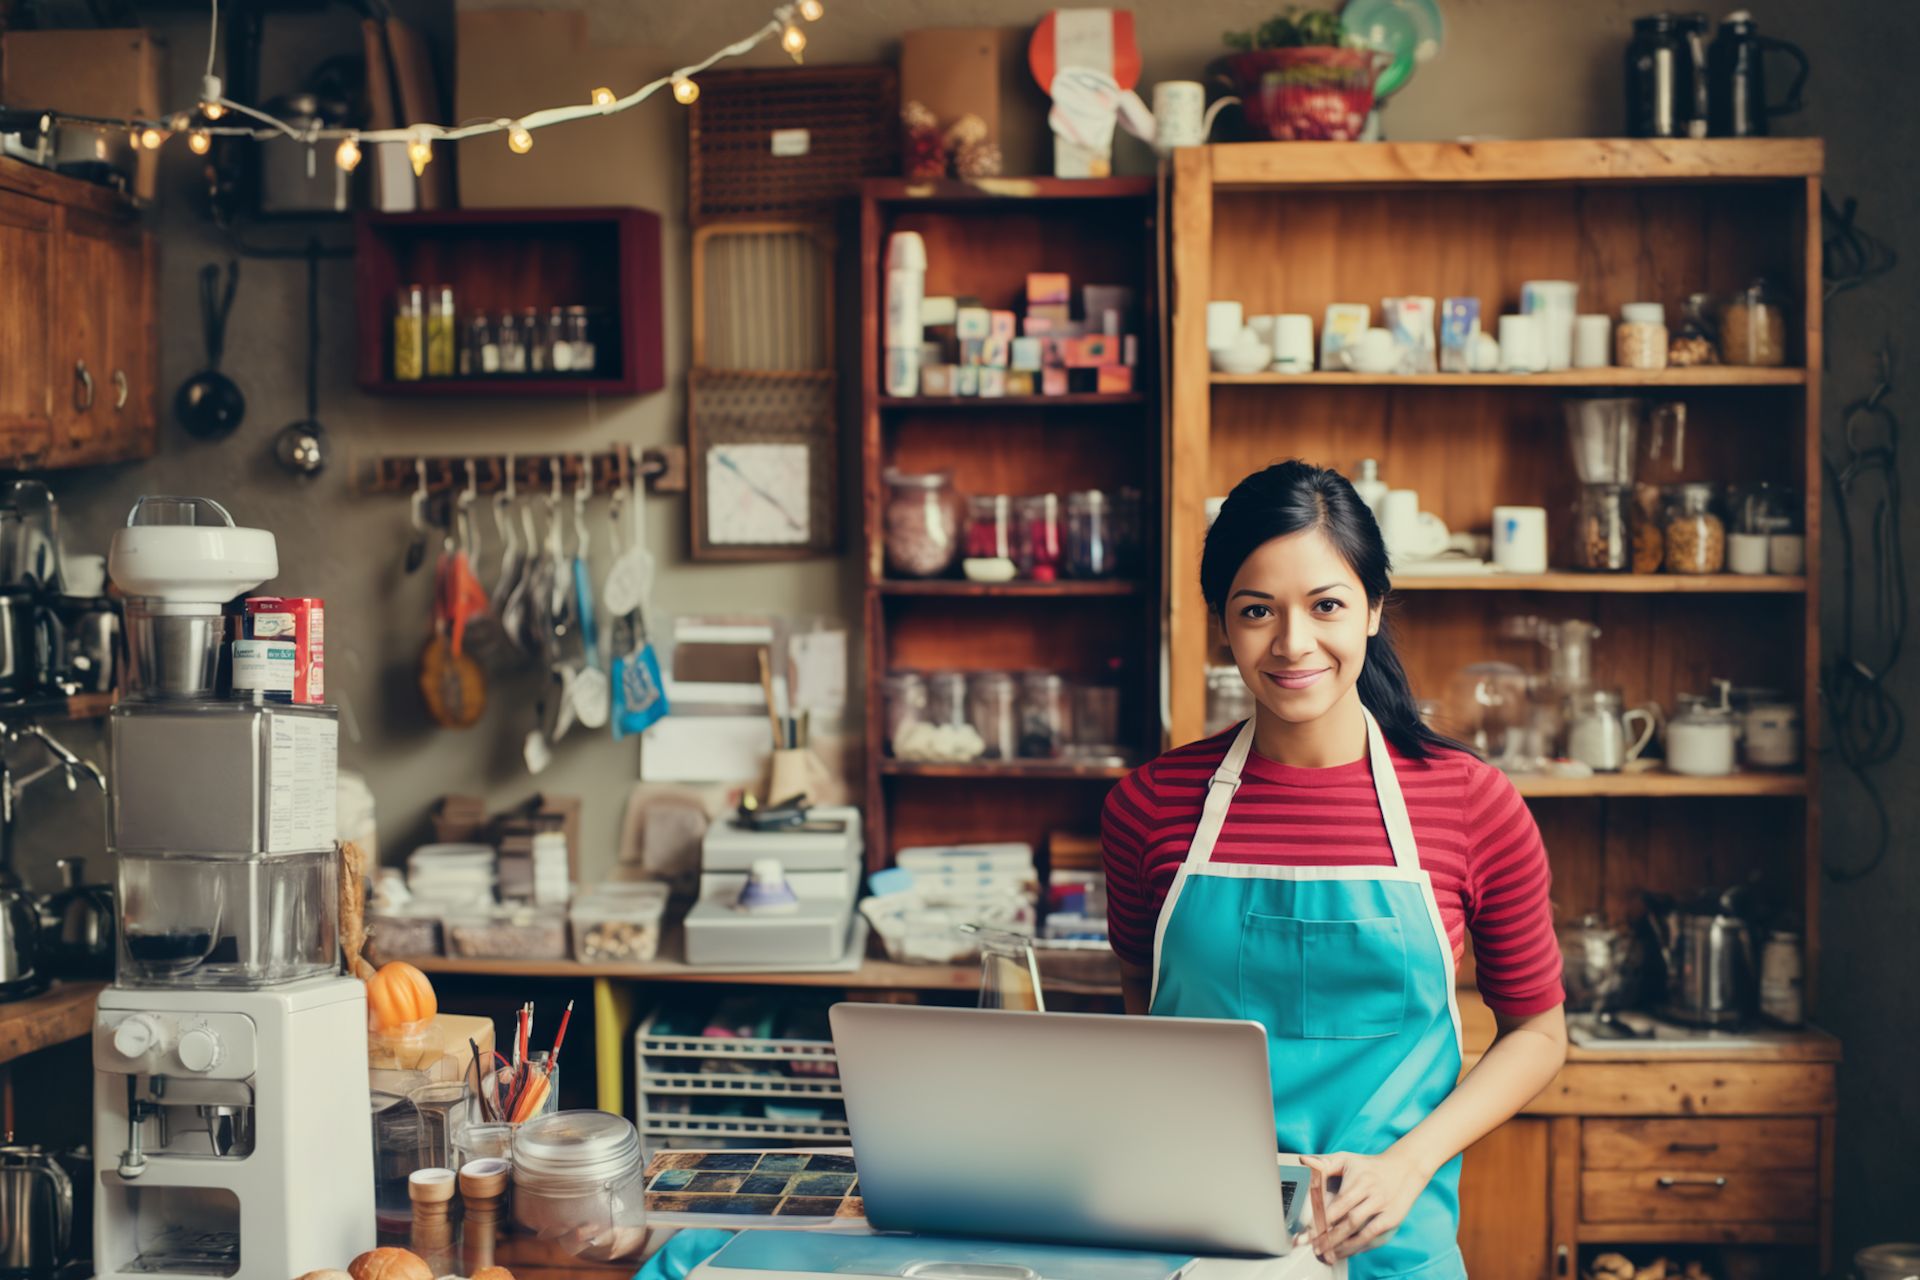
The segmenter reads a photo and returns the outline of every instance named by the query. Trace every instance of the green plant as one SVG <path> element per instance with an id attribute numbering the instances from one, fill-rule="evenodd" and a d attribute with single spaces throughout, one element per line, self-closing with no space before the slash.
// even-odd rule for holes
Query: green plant
<path id="1" fill-rule="evenodd" d="M 1344 43 L 1338 15 L 1331 11 L 1290 6 L 1286 11 L 1250 31 L 1223 33 L 1223 42 L 1230 48 L 1242 52 L 1278 48 L 1311 47 L 1339 47 Z"/>

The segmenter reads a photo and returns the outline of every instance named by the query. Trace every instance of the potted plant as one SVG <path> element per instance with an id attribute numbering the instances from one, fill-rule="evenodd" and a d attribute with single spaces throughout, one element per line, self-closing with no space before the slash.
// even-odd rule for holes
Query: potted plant
<path id="1" fill-rule="evenodd" d="M 1268 139 L 1349 141 L 1360 136 L 1373 105 L 1375 80 L 1386 58 L 1374 50 L 1352 46 L 1342 32 L 1339 16 L 1333 11 L 1292 7 L 1250 31 L 1224 33 L 1223 42 L 1234 51 L 1220 63 L 1239 100 L 1249 127 Z"/>

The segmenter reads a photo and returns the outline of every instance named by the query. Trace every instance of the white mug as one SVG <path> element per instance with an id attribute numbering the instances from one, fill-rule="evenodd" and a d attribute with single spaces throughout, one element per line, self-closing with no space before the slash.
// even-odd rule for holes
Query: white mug
<path id="1" fill-rule="evenodd" d="M 1581 315 L 1575 318 L 1572 367 L 1584 369 L 1608 367 L 1612 362 L 1613 330 L 1611 316 L 1601 315 Z"/>
<path id="2" fill-rule="evenodd" d="M 1511 373 L 1532 373 L 1544 371 L 1547 367 L 1540 319 L 1533 315 L 1502 315 L 1498 323 L 1498 338 L 1501 354 L 1501 371 Z"/>
<path id="3" fill-rule="evenodd" d="M 1200 82 L 1175 80 L 1158 82 L 1153 88 L 1152 111 L 1154 121 L 1154 149 L 1163 154 L 1179 147 L 1203 145 L 1205 141 L 1205 89 Z"/>
<path id="4" fill-rule="evenodd" d="M 1422 559 L 1437 555 L 1446 548 L 1449 532 L 1445 524 L 1433 513 L 1420 511 L 1418 491 L 1407 489 L 1390 489 L 1381 501 L 1379 522 L 1383 539 L 1392 557 Z"/>
<path id="5" fill-rule="evenodd" d="M 1545 508 L 1530 506 L 1497 506 L 1493 509 L 1492 556 L 1494 564 L 1504 572 L 1527 574 L 1544 574 L 1548 567 L 1547 536 L 1547 514 Z"/>
<path id="6" fill-rule="evenodd" d="M 1559 280 L 1533 280 L 1522 284 L 1522 314 L 1539 316 L 1545 370 L 1564 370 L 1571 366 L 1578 287 L 1576 282 Z"/>
<path id="7" fill-rule="evenodd" d="M 1340 363 L 1349 370 L 1365 374 L 1383 374 L 1392 372 L 1399 364 L 1399 346 L 1390 330 L 1376 327 L 1367 329 L 1339 351 Z"/>
<path id="8" fill-rule="evenodd" d="M 1244 325 L 1242 304 L 1237 301 L 1212 301 L 1207 304 L 1206 313 L 1207 346 L 1210 351 L 1233 346 Z"/>
<path id="9" fill-rule="evenodd" d="M 1314 334 L 1312 317 L 1304 314 L 1283 314 L 1275 317 L 1273 370 L 1277 372 L 1298 373 L 1312 372 L 1314 365 Z"/>
<path id="10" fill-rule="evenodd" d="M 1769 539 L 1767 534 L 1732 533 L 1727 537 L 1727 570 L 1733 574 L 1754 575 L 1768 573 Z"/>
<path id="11" fill-rule="evenodd" d="M 1776 533 L 1768 535 L 1768 568 L 1771 573 L 1786 575 L 1799 575 L 1805 570 L 1805 535 Z"/>

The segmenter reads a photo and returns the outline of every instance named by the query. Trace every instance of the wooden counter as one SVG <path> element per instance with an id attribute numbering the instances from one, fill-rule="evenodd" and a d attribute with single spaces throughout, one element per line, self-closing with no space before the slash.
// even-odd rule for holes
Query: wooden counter
<path id="1" fill-rule="evenodd" d="M 97 997 L 107 984 L 98 982 L 60 982 L 41 995 L 0 1005 L 0 1065 L 32 1052 L 86 1035 L 92 1024 Z"/>

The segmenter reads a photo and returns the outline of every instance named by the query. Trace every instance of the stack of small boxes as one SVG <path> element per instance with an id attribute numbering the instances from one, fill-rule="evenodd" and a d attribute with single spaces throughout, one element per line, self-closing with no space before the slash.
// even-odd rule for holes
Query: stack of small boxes
<path id="1" fill-rule="evenodd" d="M 1134 290 L 1121 285 L 1082 285 L 1082 320 L 1072 318 L 1070 278 L 1064 273 L 1029 273 L 1024 317 L 1009 310 L 992 310 L 970 299 L 926 297 L 921 306 L 924 339 L 920 375 L 921 395 L 995 397 L 1092 393 L 1127 394 L 1136 389 L 1139 338 L 1131 329 L 1134 311 Z"/>

